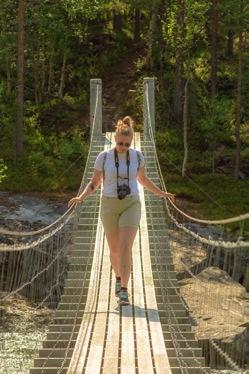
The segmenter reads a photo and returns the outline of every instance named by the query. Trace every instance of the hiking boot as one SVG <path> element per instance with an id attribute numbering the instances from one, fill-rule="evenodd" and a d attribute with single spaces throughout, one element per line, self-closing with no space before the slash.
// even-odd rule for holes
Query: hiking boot
<path id="1" fill-rule="evenodd" d="M 119 299 L 119 305 L 128 305 L 130 304 L 128 295 L 128 291 L 127 290 L 123 290 L 122 287 L 118 295 Z"/>
<path id="2" fill-rule="evenodd" d="M 121 280 L 117 279 L 116 278 L 115 289 L 115 295 L 118 296 L 121 289 Z"/>

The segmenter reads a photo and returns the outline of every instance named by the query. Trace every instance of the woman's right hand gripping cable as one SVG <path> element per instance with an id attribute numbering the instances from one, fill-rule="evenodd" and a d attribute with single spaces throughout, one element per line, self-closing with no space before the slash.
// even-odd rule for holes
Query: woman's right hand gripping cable
<path id="1" fill-rule="evenodd" d="M 76 196 L 77 197 L 73 197 L 73 198 L 69 200 L 68 205 L 69 208 L 70 206 L 75 204 L 75 206 L 79 203 L 83 202 L 82 201 L 82 199 L 80 197 Z"/>

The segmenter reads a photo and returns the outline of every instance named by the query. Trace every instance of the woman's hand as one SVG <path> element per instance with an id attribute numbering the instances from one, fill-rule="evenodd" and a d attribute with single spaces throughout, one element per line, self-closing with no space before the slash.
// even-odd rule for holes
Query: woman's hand
<path id="1" fill-rule="evenodd" d="M 77 197 L 72 198 L 68 203 L 68 207 L 69 207 L 74 204 L 76 205 L 81 202 L 82 202 L 82 199 L 81 198 L 77 196 Z"/>
<path id="2" fill-rule="evenodd" d="M 173 202 L 175 202 L 176 197 L 174 196 L 176 195 L 168 192 L 163 191 L 162 197 L 165 198 L 169 199 Z"/>

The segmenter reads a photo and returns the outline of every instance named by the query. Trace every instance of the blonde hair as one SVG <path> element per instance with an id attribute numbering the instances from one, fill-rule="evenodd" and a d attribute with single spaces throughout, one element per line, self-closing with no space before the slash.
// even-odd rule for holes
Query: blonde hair
<path id="1" fill-rule="evenodd" d="M 134 123 L 131 117 L 130 116 L 126 116 L 122 119 L 120 119 L 118 120 L 116 125 L 115 126 L 116 130 L 115 132 L 121 135 L 128 136 L 133 136 L 134 131 L 133 129 L 133 125 Z"/>

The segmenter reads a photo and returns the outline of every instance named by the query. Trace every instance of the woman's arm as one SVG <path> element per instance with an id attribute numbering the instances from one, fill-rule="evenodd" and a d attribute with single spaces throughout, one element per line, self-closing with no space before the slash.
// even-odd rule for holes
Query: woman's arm
<path id="1" fill-rule="evenodd" d="M 90 181 L 86 186 L 82 193 L 78 196 L 73 198 L 68 202 L 68 206 L 69 206 L 74 203 L 78 203 L 82 202 L 85 198 L 93 193 L 100 185 L 102 181 L 103 175 L 102 171 L 95 169 L 92 177 Z"/>
<path id="2" fill-rule="evenodd" d="M 85 199 L 85 198 L 93 193 L 100 185 L 102 181 L 103 174 L 102 171 L 95 169 L 92 177 L 90 181 L 85 188 L 79 197 L 81 200 L 81 201 Z"/>
<path id="3" fill-rule="evenodd" d="M 158 187 L 145 175 L 145 171 L 144 167 L 140 167 L 137 175 L 137 179 L 141 185 L 142 185 L 147 189 L 156 195 L 157 195 L 164 198 L 171 198 L 174 202 L 175 196 L 175 195 L 168 192 L 165 192 L 163 191 Z"/>

